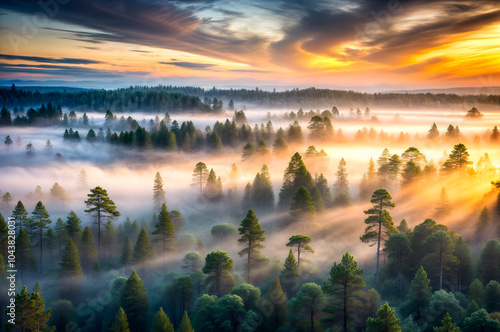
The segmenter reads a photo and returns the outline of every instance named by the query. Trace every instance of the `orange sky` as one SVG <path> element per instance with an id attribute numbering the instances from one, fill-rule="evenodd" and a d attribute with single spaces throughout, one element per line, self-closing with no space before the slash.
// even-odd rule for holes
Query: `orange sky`
<path id="1" fill-rule="evenodd" d="M 74 0 L 65 4 L 45 8 L 27 1 L 4 1 L 0 7 L 0 46 L 0 79 L 84 81 L 118 82 L 125 84 L 157 84 L 239 86 L 315 86 L 352 87 L 372 85 L 409 88 L 499 85 L 500 61 L 500 8 L 492 1 L 322 1 L 307 3 L 299 1 L 200 1 L 140 2 L 134 1 L 106 3 Z"/>

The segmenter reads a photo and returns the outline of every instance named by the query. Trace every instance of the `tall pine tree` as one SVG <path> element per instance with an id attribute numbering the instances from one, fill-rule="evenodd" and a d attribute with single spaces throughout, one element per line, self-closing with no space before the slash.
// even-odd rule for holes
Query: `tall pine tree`
<path id="1" fill-rule="evenodd" d="M 237 240 L 240 244 L 246 246 L 238 254 L 241 256 L 246 256 L 247 281 L 251 284 L 251 272 L 252 268 L 262 264 L 268 259 L 262 256 L 259 249 L 264 247 L 263 243 L 266 239 L 264 236 L 265 230 L 262 230 L 257 217 L 252 209 L 250 209 L 247 214 L 246 218 L 242 220 L 238 229 L 239 233 L 242 236 Z"/>
<path id="2" fill-rule="evenodd" d="M 127 316 L 131 332 L 138 332 L 147 330 L 148 326 L 148 313 L 150 309 L 150 305 L 148 296 L 142 280 L 138 276 L 134 269 L 126 282 L 121 295 L 120 304 Z"/>

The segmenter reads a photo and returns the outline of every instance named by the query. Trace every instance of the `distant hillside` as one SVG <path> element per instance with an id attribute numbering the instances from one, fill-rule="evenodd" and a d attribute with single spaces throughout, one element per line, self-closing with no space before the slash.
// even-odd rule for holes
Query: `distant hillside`
<path id="1" fill-rule="evenodd" d="M 500 86 L 486 86 L 482 87 L 461 87 L 441 89 L 429 89 L 407 90 L 399 90 L 384 92 L 385 93 L 403 93 L 420 94 L 424 93 L 439 94 L 445 94 L 468 95 L 500 95 Z"/>
<path id="2" fill-rule="evenodd" d="M 28 91 L 35 92 L 37 91 L 41 93 L 56 92 L 73 92 L 86 91 L 90 89 L 85 88 L 72 87 L 64 86 L 21 86 L 23 87 L 15 86 L 20 89 Z M 0 86 L 0 89 L 6 89 L 11 88 L 11 86 Z"/>

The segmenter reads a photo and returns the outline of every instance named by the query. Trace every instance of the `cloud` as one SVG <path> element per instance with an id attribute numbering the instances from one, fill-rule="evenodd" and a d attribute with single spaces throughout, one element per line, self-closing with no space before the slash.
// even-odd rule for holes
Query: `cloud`
<path id="1" fill-rule="evenodd" d="M 159 62 L 160 64 L 171 65 L 179 67 L 188 69 L 203 70 L 216 66 L 213 64 L 200 63 L 188 62 Z"/>
<path id="2" fill-rule="evenodd" d="M 231 72 L 250 73 L 269 73 L 269 71 L 256 70 L 250 69 L 230 69 L 232 70 L 227 70 Z"/>
<path id="3" fill-rule="evenodd" d="M 46 57 L 30 56 L 14 55 L 0 54 L 0 59 L 9 60 L 19 60 L 36 62 L 47 63 L 70 64 L 100 64 L 104 62 L 93 60 L 88 59 L 70 58 L 52 58 Z"/>
<path id="4" fill-rule="evenodd" d="M 104 70 L 75 66 L 49 65 L 42 65 L 14 64 L 0 63 L 0 72 L 18 74 L 31 74 L 53 76 L 66 76 L 82 78 L 122 78 L 138 77 L 142 76 L 145 77 L 150 73 L 146 72 L 137 72 L 128 71 L 124 73 L 123 72 Z"/>

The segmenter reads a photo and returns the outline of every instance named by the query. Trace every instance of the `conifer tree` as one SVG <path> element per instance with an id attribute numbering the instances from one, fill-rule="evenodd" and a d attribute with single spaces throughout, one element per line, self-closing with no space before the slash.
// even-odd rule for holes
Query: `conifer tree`
<path id="1" fill-rule="evenodd" d="M 24 285 L 20 293 L 15 295 L 16 312 L 14 324 L 9 323 L 5 323 L 6 330 L 14 329 L 24 331 L 49 331 L 53 329 L 45 325 L 51 317 L 50 309 L 45 310 L 45 304 L 41 295 L 37 292 L 33 292 L 30 294 Z M 4 312 L 8 313 L 8 309 Z"/>
<path id="2" fill-rule="evenodd" d="M 438 199 L 438 204 L 436 208 L 435 207 L 434 217 L 436 218 L 440 218 L 448 216 L 451 213 L 452 209 L 449 202 L 446 191 L 447 190 L 443 187 L 442 187 L 439 200 Z"/>
<path id="3" fill-rule="evenodd" d="M 402 312 L 404 316 L 412 315 L 417 323 L 421 324 L 425 322 L 426 314 L 430 303 L 431 295 L 431 288 L 429 285 L 430 281 L 427 277 L 427 274 L 423 267 L 421 266 L 415 275 L 414 279 L 412 281 L 410 286 L 410 290 L 406 301 L 401 308 L 401 312 Z"/>
<path id="4" fill-rule="evenodd" d="M 158 215 L 158 219 L 154 226 L 156 227 L 152 233 L 155 236 L 154 241 L 160 243 L 159 253 L 163 255 L 164 259 L 164 267 L 166 267 L 166 254 L 169 252 L 174 251 L 175 240 L 176 234 L 173 223 L 172 224 L 172 219 L 165 203 L 164 202 Z"/>
<path id="5" fill-rule="evenodd" d="M 290 301 L 290 305 L 294 314 L 298 320 L 298 326 L 309 326 L 309 330 L 313 332 L 319 324 L 317 324 L 317 317 L 321 315 L 325 298 L 322 290 L 320 286 L 314 283 L 304 283 L 301 287 L 297 295 Z"/>
<path id="6" fill-rule="evenodd" d="M 336 174 L 337 178 L 336 182 L 334 185 L 336 195 L 343 194 L 344 194 L 348 195 L 349 191 L 349 187 L 348 186 L 349 182 L 347 177 L 348 175 L 346 165 L 344 158 L 342 158 L 339 163 Z"/>
<path id="7" fill-rule="evenodd" d="M 55 224 L 54 229 L 55 235 L 57 239 L 57 243 L 60 255 L 62 255 L 62 249 L 66 242 L 68 237 L 67 229 L 66 226 L 61 218 L 58 218 Z M 79 234 L 77 239 L 78 243 L 80 239 L 80 235 Z"/>
<path id="8" fill-rule="evenodd" d="M 24 225 L 27 221 L 28 217 L 28 212 L 21 201 L 18 201 L 18 202 L 14 209 L 12 213 L 12 216 L 16 222 L 16 225 L 18 229 L 25 227 Z"/>
<path id="9" fill-rule="evenodd" d="M 485 206 L 484 206 L 480 213 L 479 219 L 477 223 L 476 230 L 476 242 L 481 243 L 484 241 L 487 235 L 486 230 L 487 232 L 489 225 L 490 227 L 490 215 L 487 207 Z"/>
<path id="10" fill-rule="evenodd" d="M 180 232 L 184 226 L 185 225 L 185 221 L 181 213 L 177 210 L 172 210 L 171 209 L 170 214 L 172 218 L 172 221 L 176 234 Z"/>
<path id="11" fill-rule="evenodd" d="M 248 209 L 250 209 L 252 205 L 251 196 L 252 198 L 252 185 L 249 181 L 245 187 L 241 203 L 241 207 L 243 211 L 248 211 Z"/>
<path id="12" fill-rule="evenodd" d="M 427 137 L 432 140 L 433 140 L 439 137 L 439 131 L 436 124 L 437 123 L 433 123 L 430 130 L 429 129 L 428 135 Z"/>
<path id="13" fill-rule="evenodd" d="M 118 312 L 113 323 L 111 330 L 111 332 L 130 332 L 129 326 L 128 322 L 127 317 L 122 307 L 120 307 Z"/>
<path id="14" fill-rule="evenodd" d="M 51 224 L 50 216 L 41 201 L 39 201 L 36 206 L 32 214 L 33 225 L 34 232 L 38 233 L 39 247 L 39 254 L 40 274 L 42 274 L 42 269 L 43 263 L 42 265 L 43 249 L 43 233 L 44 229 L 48 228 L 48 224 Z"/>
<path id="15" fill-rule="evenodd" d="M 84 211 L 88 213 L 93 217 L 94 222 L 97 226 L 97 238 L 98 262 L 100 262 L 101 256 L 101 225 L 105 225 L 107 221 L 111 220 L 116 217 L 120 216 L 120 214 L 117 210 L 114 202 L 110 199 L 106 190 L 98 186 L 90 190 L 91 193 L 87 195 L 88 198 L 85 203 L 88 209 Z"/>
<path id="16" fill-rule="evenodd" d="M 21 228 L 16 238 L 15 244 L 16 250 L 16 266 L 20 271 L 21 276 L 21 280 L 24 280 L 24 273 L 29 270 L 33 270 L 36 265 L 36 260 L 33 251 L 31 242 L 29 241 L 29 237 L 27 233 Z"/>
<path id="17" fill-rule="evenodd" d="M 376 282 L 376 288 L 379 284 L 379 271 L 380 249 L 381 243 L 384 239 L 383 228 L 388 234 L 397 233 L 397 230 L 392 221 L 392 219 L 389 213 L 385 208 L 396 206 L 391 200 L 390 194 L 384 189 L 378 189 L 372 194 L 371 202 L 375 205 L 364 213 L 370 216 L 365 219 L 365 224 L 369 225 L 365 228 L 365 234 L 360 238 L 362 242 L 369 242 L 374 241 L 377 246 Z"/>
<path id="18" fill-rule="evenodd" d="M 273 153 L 276 155 L 281 155 L 285 153 L 286 153 L 288 146 L 282 136 L 283 135 L 277 135 L 277 136 L 273 144 Z"/>
<path id="19" fill-rule="evenodd" d="M 460 332 L 460 328 L 455 325 L 452 321 L 452 319 L 448 312 L 444 318 L 443 318 L 441 327 L 434 327 L 433 331 L 436 332 Z"/>
<path id="20" fill-rule="evenodd" d="M 81 221 L 74 211 L 71 211 L 68 216 L 66 221 L 66 225 L 65 225 L 67 236 L 71 238 L 75 244 L 76 245 L 78 246 L 80 241 L 82 231 L 81 230 Z"/>
<path id="21" fill-rule="evenodd" d="M 288 313 L 288 304 L 286 299 L 286 295 L 283 291 L 280 282 L 278 278 L 276 278 L 271 285 L 269 289 L 264 298 L 270 305 L 271 307 L 269 311 L 271 315 L 265 317 L 264 326 L 267 331 L 277 331 L 279 327 L 286 326 L 288 319 L 287 320 Z"/>
<path id="22" fill-rule="evenodd" d="M 155 255 L 155 251 L 149 240 L 149 238 L 145 230 L 141 229 L 134 247 L 133 258 L 133 263 L 138 264 L 144 265 L 148 260 L 152 259 Z"/>
<path id="23" fill-rule="evenodd" d="M 337 265 L 336 261 L 330 271 L 330 276 L 323 286 L 323 292 L 332 296 L 327 300 L 327 304 L 322 310 L 328 315 L 322 320 L 329 325 L 332 324 L 345 332 L 347 332 L 352 325 L 353 315 L 360 304 L 357 298 L 361 290 L 366 287 L 361 276 L 365 270 L 357 267 L 357 262 L 352 255 L 347 252 L 342 258 L 341 262 Z"/>
<path id="24" fill-rule="evenodd" d="M 247 281 L 251 284 L 251 271 L 254 265 L 262 264 L 265 259 L 260 252 L 260 249 L 264 247 L 263 243 L 266 239 L 264 236 L 265 230 L 262 230 L 257 217 L 252 209 L 250 209 L 247 214 L 246 218 L 242 220 L 238 229 L 239 233 L 242 236 L 238 239 L 238 243 L 246 246 L 238 254 L 241 256 L 246 256 Z"/>
<path id="25" fill-rule="evenodd" d="M 311 175 L 308 171 L 299 153 L 295 153 L 290 162 L 284 174 L 283 183 L 282 187 L 279 194 L 279 204 L 278 204 L 281 208 L 285 208 L 289 207 L 294 195 L 301 186 L 304 186 L 308 191 L 314 186 L 314 182 Z"/>
<path id="26" fill-rule="evenodd" d="M 131 264 L 133 257 L 133 253 L 131 243 L 129 238 L 127 234 L 121 253 L 120 260 L 120 264 L 123 266 L 127 266 Z"/>
<path id="27" fill-rule="evenodd" d="M 205 265 L 202 270 L 204 274 L 208 274 L 207 283 L 212 293 L 214 293 L 219 297 L 229 292 L 233 288 L 234 284 L 234 279 L 229 272 L 234 269 L 234 265 L 233 260 L 229 257 L 228 253 L 218 250 L 212 252 L 206 256 L 205 261 Z"/>
<path id="28" fill-rule="evenodd" d="M 194 332 L 193 328 L 192 328 L 190 320 L 188 316 L 187 311 L 184 311 L 183 317 L 179 326 L 179 328 L 178 332 Z"/>
<path id="29" fill-rule="evenodd" d="M 316 187 L 319 191 L 321 195 L 325 207 L 331 207 L 333 200 L 332 194 L 328 186 L 328 182 L 322 172 L 320 175 L 315 178 L 315 185 Z"/>
<path id="30" fill-rule="evenodd" d="M 158 311 L 156 313 L 153 319 L 153 327 L 152 331 L 155 332 L 174 332 L 174 328 L 168 317 L 164 312 L 162 307 L 160 307 Z"/>
<path id="31" fill-rule="evenodd" d="M 166 201 L 165 196 L 165 191 L 163 188 L 163 180 L 159 172 L 157 172 L 155 176 L 153 188 L 153 199 L 155 206 L 155 210 L 159 210 L 161 207 Z"/>
<path id="32" fill-rule="evenodd" d="M 49 259 L 51 260 L 52 258 L 53 250 L 57 248 L 57 239 L 52 229 L 50 227 L 46 232 L 44 236 L 44 241 L 46 245 L 45 246 L 49 252 Z"/>
<path id="33" fill-rule="evenodd" d="M 300 256 L 302 252 L 307 251 L 311 253 L 315 252 L 313 248 L 309 245 L 311 241 L 311 238 L 307 236 L 301 235 L 295 235 L 291 237 L 290 236 L 289 241 L 289 242 L 285 245 L 293 248 L 293 247 L 297 246 L 297 265 L 299 269 L 300 267 Z"/>
<path id="34" fill-rule="evenodd" d="M 290 296 L 294 295 L 298 289 L 299 283 L 299 270 L 297 262 L 293 254 L 292 249 L 290 249 L 289 253 L 284 263 L 284 267 L 280 274 L 279 278 L 282 285 L 287 294 Z"/>
<path id="35" fill-rule="evenodd" d="M 366 332 L 401 332 L 399 325 L 400 320 L 396 318 L 394 309 L 389 306 L 388 302 L 385 302 L 380 308 L 377 312 L 377 318 L 368 318 L 367 323 L 367 328 Z"/>
<path id="36" fill-rule="evenodd" d="M 192 252 L 187 252 L 184 256 L 183 261 L 184 265 L 182 267 L 186 269 L 190 270 L 191 273 L 193 273 L 200 269 L 203 265 L 203 263 L 202 256 L 197 252 Z"/>
<path id="37" fill-rule="evenodd" d="M 97 254 L 97 248 L 96 248 L 92 232 L 88 226 L 86 226 L 82 234 L 80 245 L 80 253 L 83 270 L 87 273 L 89 273 L 96 262 Z"/>
<path id="38" fill-rule="evenodd" d="M 138 332 L 147 330 L 148 325 L 148 314 L 150 307 L 148 296 L 142 280 L 138 276 L 134 269 L 127 280 L 121 294 L 120 304 L 127 316 L 131 332 Z"/>
<path id="39" fill-rule="evenodd" d="M 219 183 L 220 179 L 217 178 L 215 171 L 211 169 L 208 176 L 204 191 L 204 196 L 208 199 L 214 201 L 216 201 L 222 198 L 222 193 L 223 195 L 221 183 Z"/>
<path id="40" fill-rule="evenodd" d="M 492 280 L 498 280 L 500 273 L 500 242 L 497 240 L 489 240 L 483 247 L 480 254 L 479 261 L 477 266 L 479 276 L 481 281 L 485 284 Z"/>
<path id="41" fill-rule="evenodd" d="M 314 204 L 315 212 L 319 214 L 320 214 L 325 211 L 325 205 L 321 194 L 319 190 L 316 186 L 313 186 L 310 192 L 312 200 L 312 201 Z"/>
<path id="42" fill-rule="evenodd" d="M 61 282 L 61 298 L 71 300 L 69 301 L 75 302 L 78 296 L 79 288 L 81 282 L 81 278 L 83 273 L 80 263 L 80 259 L 78 255 L 78 251 L 76 246 L 69 237 L 63 250 L 61 264 L 60 262 L 61 270 L 60 276 Z"/>
<path id="43" fill-rule="evenodd" d="M 448 172 L 458 170 L 464 170 L 467 166 L 472 164 L 472 161 L 468 161 L 470 156 L 465 145 L 461 143 L 456 145 L 455 145 L 453 149 L 445 163 L 443 164 L 442 169 L 443 171 Z"/>
<path id="44" fill-rule="evenodd" d="M 303 227 L 307 220 L 314 222 L 316 213 L 315 206 L 311 196 L 305 187 L 301 186 L 295 194 L 292 201 L 290 209 L 290 214 L 294 221 L 300 221 Z"/>
<path id="45" fill-rule="evenodd" d="M 274 193 L 272 185 L 271 179 L 267 165 L 264 164 L 262 168 L 260 173 L 257 173 L 252 186 L 251 199 L 253 206 L 264 212 L 268 212 L 273 210 L 274 206 Z"/>
<path id="46" fill-rule="evenodd" d="M 423 244 L 429 249 L 431 253 L 427 255 L 428 259 L 431 259 L 436 262 L 435 266 L 439 267 L 439 290 L 443 289 L 443 270 L 445 265 L 452 261 L 457 259 L 453 256 L 454 244 L 451 238 L 447 233 L 442 230 L 439 230 L 426 238 Z"/>

